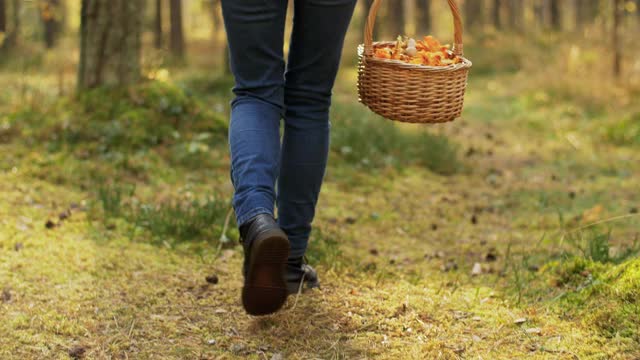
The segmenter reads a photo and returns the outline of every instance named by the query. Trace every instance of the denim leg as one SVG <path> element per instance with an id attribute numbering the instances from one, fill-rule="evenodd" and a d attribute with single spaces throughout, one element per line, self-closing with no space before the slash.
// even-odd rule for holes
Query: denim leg
<path id="1" fill-rule="evenodd" d="M 278 223 L 287 234 L 291 243 L 290 258 L 303 256 L 306 250 L 317 201 L 325 171 L 329 149 L 329 109 L 331 102 L 331 93 L 339 66 L 345 35 L 357 0 L 295 0 L 294 25 L 291 38 L 291 44 L 285 84 L 285 126 L 282 146 L 280 176 L 278 182 Z"/>
<path id="2" fill-rule="evenodd" d="M 279 128 L 284 109 L 284 66 L 283 43 L 287 0 L 222 0 L 223 15 L 229 43 L 231 70 L 234 75 L 236 84 L 233 90 L 235 97 L 231 104 L 231 117 L 229 131 L 229 142 L 231 157 L 231 179 L 235 189 L 233 203 L 238 225 L 242 225 L 254 216 L 263 213 L 273 214 L 276 197 L 275 185 L 279 172 L 280 148 L 280 139 Z"/>

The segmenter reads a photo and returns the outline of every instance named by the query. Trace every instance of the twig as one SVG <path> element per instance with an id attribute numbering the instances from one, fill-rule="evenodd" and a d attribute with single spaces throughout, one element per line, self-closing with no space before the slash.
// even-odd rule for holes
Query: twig
<path id="1" fill-rule="evenodd" d="M 569 230 L 564 232 L 561 238 L 561 244 L 564 240 L 565 236 L 571 233 L 583 230 L 590 227 L 601 224 L 618 220 L 640 216 L 640 214 L 625 214 L 627 215 L 622 215 L 609 218 L 601 220 L 584 225 L 574 229 Z"/>

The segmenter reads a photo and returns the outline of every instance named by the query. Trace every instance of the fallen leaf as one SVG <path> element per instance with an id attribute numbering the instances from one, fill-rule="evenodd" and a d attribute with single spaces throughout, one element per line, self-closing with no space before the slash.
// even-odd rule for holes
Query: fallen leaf
<path id="1" fill-rule="evenodd" d="M 218 276 L 214 274 L 208 276 L 207 275 L 205 279 L 207 283 L 214 284 L 218 284 L 219 280 Z"/>
<path id="2" fill-rule="evenodd" d="M 483 272 L 482 265 L 479 263 L 475 263 L 472 270 L 471 275 L 473 276 L 477 276 L 482 274 Z"/>
<path id="3" fill-rule="evenodd" d="M 444 272 L 448 272 L 453 271 L 458 269 L 458 267 L 457 263 L 453 260 L 449 260 L 441 266 L 441 270 Z"/>
<path id="4" fill-rule="evenodd" d="M 5 303 L 9 302 L 11 300 L 12 296 L 9 288 L 4 288 L 6 289 L 3 289 L 0 299 Z"/>
<path id="5" fill-rule="evenodd" d="M 528 321 L 527 320 L 526 318 L 519 318 L 515 320 L 514 319 L 514 323 L 518 325 L 522 324 Z"/>
<path id="6" fill-rule="evenodd" d="M 583 212 L 582 217 L 582 221 L 585 223 L 589 223 L 597 221 L 601 219 L 601 216 L 604 210 L 604 207 L 600 204 L 597 205 Z"/>
<path id="7" fill-rule="evenodd" d="M 69 211 L 68 209 L 66 210 L 58 215 L 58 216 L 61 221 L 68 219 L 71 215 L 70 209 Z"/>
<path id="8" fill-rule="evenodd" d="M 73 359 L 79 359 L 83 358 L 85 353 L 86 353 L 86 348 L 83 346 L 75 346 L 68 350 L 68 355 Z"/>
<path id="9" fill-rule="evenodd" d="M 528 328 L 530 329 L 526 329 L 526 333 L 529 334 L 536 335 L 540 335 L 542 332 L 540 328 Z"/>
<path id="10" fill-rule="evenodd" d="M 490 262 L 494 262 L 496 261 L 498 256 L 497 252 L 495 248 L 491 248 L 485 256 L 485 261 Z"/>
<path id="11" fill-rule="evenodd" d="M 244 344 L 240 343 L 235 343 L 237 344 L 233 344 L 230 348 L 230 351 L 235 354 L 239 354 L 245 352 L 246 348 L 246 347 Z"/>

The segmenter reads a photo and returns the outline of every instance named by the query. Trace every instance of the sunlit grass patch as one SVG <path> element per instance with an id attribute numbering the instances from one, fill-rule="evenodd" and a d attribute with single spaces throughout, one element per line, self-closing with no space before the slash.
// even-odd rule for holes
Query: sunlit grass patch
<path id="1" fill-rule="evenodd" d="M 458 156 L 458 146 L 443 135 L 436 135 L 421 128 L 402 129 L 390 121 L 382 119 L 360 105 L 352 104 L 336 103 L 334 107 L 332 118 L 332 135 L 331 144 L 333 152 L 344 162 L 361 169 L 379 169 L 387 167 L 393 167 L 400 169 L 410 166 L 423 166 L 438 174 L 447 175 L 453 174 L 461 170 L 463 166 Z"/>
<path id="2" fill-rule="evenodd" d="M 616 145 L 623 146 L 640 146 L 640 112 L 628 116 L 620 121 L 616 121 L 606 125 L 604 129 L 604 138 L 608 141 Z"/>
<path id="3" fill-rule="evenodd" d="M 344 264 L 343 253 L 341 249 L 341 242 L 345 242 L 345 239 L 338 239 L 336 234 L 316 228 L 312 232 L 311 238 L 309 242 L 308 250 L 306 255 L 311 264 L 322 264 L 325 268 L 332 269 L 340 269 Z"/>
<path id="4" fill-rule="evenodd" d="M 154 198 L 143 201 L 134 196 L 135 186 L 127 184 L 107 183 L 98 186 L 97 190 L 96 201 L 99 207 L 101 218 L 106 227 L 114 226 L 112 220 L 120 218 L 125 220 L 133 233 L 137 233 L 141 230 L 149 235 L 149 240 L 154 243 L 169 245 L 177 243 L 192 241 L 203 241 L 215 244 L 221 237 L 226 216 L 230 210 L 229 198 L 221 195 L 210 195 L 199 198 L 177 198 L 159 201 Z"/>

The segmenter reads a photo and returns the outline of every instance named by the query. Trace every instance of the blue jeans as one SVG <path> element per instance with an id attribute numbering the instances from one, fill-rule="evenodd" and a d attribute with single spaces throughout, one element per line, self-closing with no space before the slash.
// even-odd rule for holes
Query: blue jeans
<path id="1" fill-rule="evenodd" d="M 233 205 L 239 226 L 261 213 L 274 214 L 274 205 L 277 201 L 279 225 L 288 236 L 291 243 L 290 258 L 301 257 L 305 253 L 329 153 L 329 112 L 332 90 L 339 65 L 345 35 L 357 0 L 294 0 L 294 22 L 287 65 L 283 53 L 287 0 L 222 0 L 223 13 L 228 39 L 232 71 L 236 84 L 233 90 L 236 98 L 232 101 L 229 140 L 231 156 L 231 177 L 235 190 Z M 284 134 L 280 139 L 280 119 L 284 119 Z"/>

